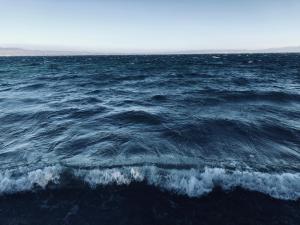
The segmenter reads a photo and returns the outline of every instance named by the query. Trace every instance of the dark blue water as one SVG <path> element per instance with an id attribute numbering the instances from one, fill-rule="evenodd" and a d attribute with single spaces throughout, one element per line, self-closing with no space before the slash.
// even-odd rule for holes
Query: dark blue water
<path id="1" fill-rule="evenodd" d="M 133 183 L 142 184 L 144 189 L 158 188 L 158 192 L 167 191 L 166 195 L 177 193 L 174 198 L 186 197 L 186 201 L 210 194 L 218 186 L 224 191 L 231 191 L 241 187 L 243 191 L 251 191 L 264 194 L 270 199 L 295 200 L 300 199 L 300 54 L 244 54 L 238 55 L 142 56 L 93 56 L 71 57 L 0 57 L 0 192 L 2 196 L 17 195 L 24 192 L 52 188 L 64 191 L 69 183 L 83 182 L 85 193 L 100 188 L 121 188 Z"/>

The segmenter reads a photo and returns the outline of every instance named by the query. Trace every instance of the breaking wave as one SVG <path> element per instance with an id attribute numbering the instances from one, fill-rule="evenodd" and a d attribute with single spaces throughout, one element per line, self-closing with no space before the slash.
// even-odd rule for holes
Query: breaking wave
<path id="1" fill-rule="evenodd" d="M 127 167 L 103 169 L 69 169 L 59 166 L 51 166 L 18 175 L 16 171 L 7 170 L 4 172 L 0 173 L 0 190 L 1 194 L 8 194 L 33 190 L 37 188 L 41 188 L 45 189 L 50 184 L 55 184 L 58 186 L 68 177 L 71 179 L 78 179 L 89 185 L 92 189 L 98 186 L 111 185 L 128 185 L 133 182 L 145 182 L 146 184 L 179 194 L 186 195 L 190 197 L 199 197 L 212 192 L 214 188 L 220 187 L 225 191 L 229 191 L 235 188 L 240 187 L 247 190 L 260 192 L 268 195 L 274 198 L 286 200 L 296 200 L 300 198 L 300 173 L 275 173 L 273 174 L 264 172 L 250 171 L 229 170 L 222 168 L 218 168 L 190 169 L 164 169 L 154 166 Z M 71 176 L 62 176 L 66 172 Z"/>

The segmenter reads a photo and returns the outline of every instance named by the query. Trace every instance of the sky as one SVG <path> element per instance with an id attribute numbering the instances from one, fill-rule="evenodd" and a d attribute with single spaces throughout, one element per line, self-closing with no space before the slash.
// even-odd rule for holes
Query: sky
<path id="1" fill-rule="evenodd" d="M 168 0 L 0 0 L 0 47 L 16 46 L 34 49 L 100 51 L 105 52 L 151 52 L 184 51 L 219 49 L 259 49 L 292 46 L 300 46 L 300 0 Z"/>

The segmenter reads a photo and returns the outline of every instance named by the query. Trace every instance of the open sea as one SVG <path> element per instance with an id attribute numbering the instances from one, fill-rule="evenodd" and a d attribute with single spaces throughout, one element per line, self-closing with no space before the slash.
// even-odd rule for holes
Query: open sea
<path id="1" fill-rule="evenodd" d="M 99 224 L 116 225 L 120 224 L 141 225 L 211 224 L 226 225 L 262 225 L 267 224 L 300 225 L 300 54 L 222 54 L 214 55 L 108 56 L 17 57 L 0 57 L 0 225 L 50 225 L 63 224 L 94 225 Z"/>

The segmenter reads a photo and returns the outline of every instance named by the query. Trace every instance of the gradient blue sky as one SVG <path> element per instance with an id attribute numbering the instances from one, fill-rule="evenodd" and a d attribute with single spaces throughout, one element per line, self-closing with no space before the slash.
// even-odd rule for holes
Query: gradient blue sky
<path id="1" fill-rule="evenodd" d="M 0 0 L 0 46 L 28 46 L 32 48 L 90 50 L 107 52 L 170 51 L 212 49 L 258 49 L 274 47 L 295 46 L 300 46 L 300 0 L 172 0 L 56 0 Z"/>

